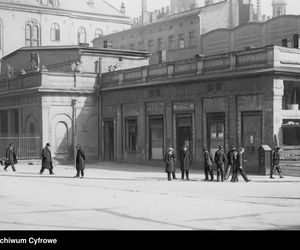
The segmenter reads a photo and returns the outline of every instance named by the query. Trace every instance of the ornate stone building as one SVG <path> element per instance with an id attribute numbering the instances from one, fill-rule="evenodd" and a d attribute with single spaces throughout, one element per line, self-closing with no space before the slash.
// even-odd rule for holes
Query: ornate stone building
<path id="1" fill-rule="evenodd" d="M 51 143 L 55 159 L 62 161 L 71 160 L 74 144 L 81 143 L 87 152 L 89 161 L 98 159 L 98 119 L 99 115 L 98 110 L 99 97 L 97 93 L 99 86 L 99 74 L 112 71 L 144 66 L 149 64 L 149 54 L 145 52 L 122 51 L 105 49 L 97 49 L 79 46 L 51 46 L 47 47 L 23 48 L 10 54 L 3 58 L 0 82 L 0 134 L 7 137 L 29 135 L 41 138 L 33 150 L 38 153 L 33 157 L 39 157 L 40 150 L 47 142 Z M 19 158 L 24 159 L 23 146 L 19 142 L 16 146 Z M 3 144 L 0 148 L 2 153 L 7 145 Z"/>
<path id="2" fill-rule="evenodd" d="M 77 45 L 80 43 L 90 43 L 96 37 L 127 29 L 131 27 L 131 20 L 124 13 L 124 8 L 119 10 L 110 5 L 107 1 L 101 0 L 8 0 L 0 0 L 0 58 L 24 46 L 46 46 L 69 45 Z"/>

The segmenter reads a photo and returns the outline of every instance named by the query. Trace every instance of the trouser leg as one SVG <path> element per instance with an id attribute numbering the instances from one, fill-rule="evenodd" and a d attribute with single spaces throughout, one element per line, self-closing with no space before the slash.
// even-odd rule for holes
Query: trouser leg
<path id="1" fill-rule="evenodd" d="M 220 177 L 221 169 L 220 171 L 220 166 L 218 163 L 217 168 L 217 179 L 218 183 L 220 181 Z"/>
<path id="2" fill-rule="evenodd" d="M 224 182 L 224 164 L 221 164 L 220 167 L 220 169 L 221 181 Z"/>
<path id="3" fill-rule="evenodd" d="M 208 180 L 209 168 L 209 166 L 204 166 L 205 180 Z"/>
<path id="4" fill-rule="evenodd" d="M 277 170 L 279 174 L 280 178 L 284 178 L 282 175 L 282 171 L 280 165 L 278 165 L 277 168 Z"/>
<path id="5" fill-rule="evenodd" d="M 40 174 L 43 174 L 44 170 L 46 169 L 42 167 L 40 171 Z"/>
<path id="6" fill-rule="evenodd" d="M 247 183 L 249 180 L 246 173 L 245 173 L 244 169 L 240 169 L 240 172 L 243 178 Z"/>
<path id="7" fill-rule="evenodd" d="M 175 172 L 173 172 L 172 175 L 173 179 L 177 179 L 176 176 Z"/>
<path id="8" fill-rule="evenodd" d="M 84 177 L 84 169 L 82 169 L 81 172 L 81 176 Z"/>
<path id="9" fill-rule="evenodd" d="M 51 175 L 55 174 L 53 172 L 53 168 L 50 168 L 49 171 L 50 175 Z"/>
<path id="10" fill-rule="evenodd" d="M 189 171 L 186 171 L 186 179 L 189 180 Z"/>
<path id="11" fill-rule="evenodd" d="M 232 177 L 231 182 L 236 182 L 237 180 L 237 171 L 238 171 L 235 167 L 233 173 Z"/>
<path id="12" fill-rule="evenodd" d="M 224 178 L 226 181 L 229 177 L 231 172 L 232 166 L 233 165 L 228 165 L 227 169 L 225 173 Z"/>
<path id="13" fill-rule="evenodd" d="M 208 169 L 210 174 L 211 180 L 212 182 L 214 179 L 213 167 L 211 166 L 210 165 Z"/>
<path id="14" fill-rule="evenodd" d="M 184 180 L 184 170 L 182 170 L 181 173 L 181 179 Z"/>
<path id="15" fill-rule="evenodd" d="M 11 164 L 12 169 L 15 173 L 16 170 L 14 164 Z"/>
<path id="16" fill-rule="evenodd" d="M 171 173 L 167 173 L 168 179 L 170 182 L 171 180 Z"/>

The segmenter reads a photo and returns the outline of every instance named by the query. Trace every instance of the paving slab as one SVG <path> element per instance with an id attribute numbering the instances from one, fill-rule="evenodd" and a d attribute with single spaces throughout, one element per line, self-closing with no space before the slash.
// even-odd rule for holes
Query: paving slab
<path id="1" fill-rule="evenodd" d="M 0 230 L 300 230 L 300 177 L 290 177 L 271 179 L 265 176 L 250 176 L 251 182 L 245 183 L 240 176 L 239 183 L 223 182 L 203 182 L 204 176 L 202 171 L 191 170 L 191 181 L 182 181 L 177 173 L 178 180 L 168 182 L 163 168 L 128 164 L 100 163 L 87 165 L 85 179 L 74 179 L 75 171 L 73 166 L 55 166 L 55 175 L 51 176 L 46 171 L 42 176 L 38 174 L 40 169 L 40 165 L 31 165 L 17 164 L 17 172 L 0 170 Z"/>

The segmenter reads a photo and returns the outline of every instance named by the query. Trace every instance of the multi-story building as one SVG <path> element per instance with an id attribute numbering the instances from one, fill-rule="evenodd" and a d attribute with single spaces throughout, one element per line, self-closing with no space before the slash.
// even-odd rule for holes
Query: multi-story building
<path id="1" fill-rule="evenodd" d="M 69 45 L 74 45 L 82 43 L 90 43 L 96 37 L 123 30 L 131 27 L 131 20 L 124 13 L 124 6 L 119 10 L 110 5 L 109 3 L 103 0 L 44 0 L 0 0 L 0 58 L 22 47 L 29 46 L 46 46 Z"/>

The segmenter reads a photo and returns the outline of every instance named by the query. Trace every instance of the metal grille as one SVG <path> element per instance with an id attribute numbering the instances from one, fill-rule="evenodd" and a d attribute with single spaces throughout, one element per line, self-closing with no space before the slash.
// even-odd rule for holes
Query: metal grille
<path id="1" fill-rule="evenodd" d="M 9 134 L 11 135 L 0 134 L 0 158 L 3 159 L 6 157 L 6 150 L 9 146 L 10 143 L 13 143 L 17 157 L 18 160 L 27 160 L 40 159 L 41 151 L 41 137 L 37 135 L 15 135 Z"/>

